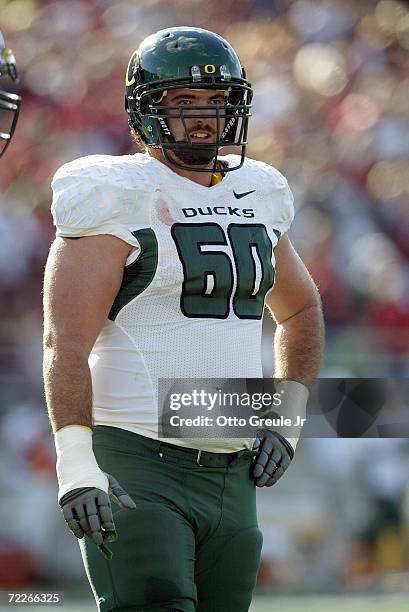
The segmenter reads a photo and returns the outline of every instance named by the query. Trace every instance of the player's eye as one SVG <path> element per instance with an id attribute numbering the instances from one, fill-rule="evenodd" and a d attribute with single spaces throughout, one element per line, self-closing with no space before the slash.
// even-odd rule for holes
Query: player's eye
<path id="1" fill-rule="evenodd" d="M 180 105 L 190 105 L 192 103 L 191 99 L 180 99 L 178 103 Z"/>

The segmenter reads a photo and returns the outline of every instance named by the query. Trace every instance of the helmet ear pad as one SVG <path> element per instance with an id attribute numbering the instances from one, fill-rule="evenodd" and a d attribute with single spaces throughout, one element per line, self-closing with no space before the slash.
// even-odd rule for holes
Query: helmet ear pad
<path id="1" fill-rule="evenodd" d="M 159 146 L 159 126 L 155 120 L 150 116 L 150 106 L 152 103 L 152 96 L 145 92 L 130 106 L 126 97 L 125 100 L 125 109 L 128 114 L 128 123 L 131 129 L 137 133 L 145 145 L 156 147 Z"/>

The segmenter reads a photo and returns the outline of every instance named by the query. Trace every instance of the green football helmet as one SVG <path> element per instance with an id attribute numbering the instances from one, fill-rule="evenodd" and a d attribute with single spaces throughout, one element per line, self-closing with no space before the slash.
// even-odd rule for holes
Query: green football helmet
<path id="1" fill-rule="evenodd" d="M 220 147 L 238 147 L 240 152 L 240 163 L 222 170 L 231 171 L 240 168 L 244 162 L 247 143 L 248 120 L 251 115 L 252 88 L 246 77 L 245 72 L 236 53 L 230 44 L 220 36 L 207 30 L 190 27 L 173 27 L 159 31 L 145 39 L 130 58 L 126 74 L 125 108 L 129 116 L 129 124 L 147 146 L 162 149 L 166 161 L 172 166 L 186 170 L 202 172 L 214 172 L 217 166 Z M 224 91 L 225 104 L 200 106 L 194 105 L 167 105 L 161 103 L 169 91 L 178 88 Z M 193 117 L 198 120 L 216 119 L 216 138 L 210 143 L 192 142 L 185 120 Z M 167 122 L 170 114 L 180 120 L 184 127 L 185 139 L 176 141 Z M 213 162 L 211 169 L 199 167 Z M 175 154 L 170 157 L 170 150 Z"/>
<path id="2" fill-rule="evenodd" d="M 10 143 L 16 127 L 21 103 L 21 97 L 16 94 L 10 93 L 0 89 L 0 157 L 4 154 L 7 148 Z M 0 77 L 7 76 L 17 83 L 18 75 L 14 57 L 12 51 L 6 48 L 2 33 L 0 31 Z"/>

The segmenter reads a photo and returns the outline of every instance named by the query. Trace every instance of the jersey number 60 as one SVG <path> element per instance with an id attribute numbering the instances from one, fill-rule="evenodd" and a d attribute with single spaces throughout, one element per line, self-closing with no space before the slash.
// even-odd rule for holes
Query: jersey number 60
<path id="1" fill-rule="evenodd" d="M 273 247 L 265 226 L 261 224 L 230 224 L 227 228 L 227 237 L 222 227 L 215 223 L 177 223 L 172 226 L 171 231 L 183 268 L 184 277 L 181 298 L 181 310 L 187 318 L 227 318 L 230 310 L 230 301 L 234 284 L 233 263 L 235 267 L 237 282 L 232 301 L 232 309 L 239 319 L 260 319 L 263 313 L 265 294 L 273 286 L 275 271 L 271 261 Z M 225 251 L 215 249 L 215 246 L 229 246 L 230 243 L 233 259 Z M 274 229 L 278 239 L 280 233 Z"/>

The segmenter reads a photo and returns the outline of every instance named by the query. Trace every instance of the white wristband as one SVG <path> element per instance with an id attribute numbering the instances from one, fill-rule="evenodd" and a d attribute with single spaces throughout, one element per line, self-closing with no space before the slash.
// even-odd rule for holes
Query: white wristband
<path id="1" fill-rule="evenodd" d="M 92 443 L 92 432 L 89 428 L 78 425 L 70 425 L 58 430 L 54 435 L 57 457 L 56 469 L 59 486 L 58 501 L 69 491 L 83 487 L 96 487 L 108 493 L 108 478 L 98 466 L 93 450 Z"/>

